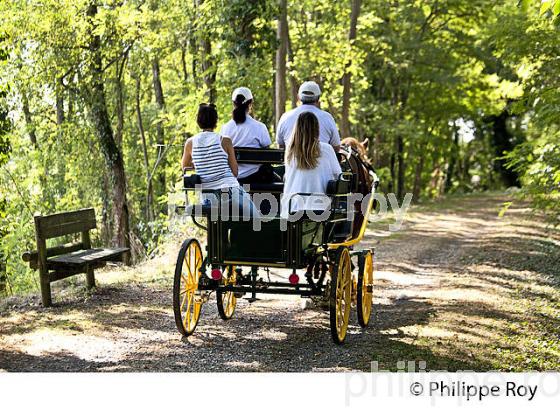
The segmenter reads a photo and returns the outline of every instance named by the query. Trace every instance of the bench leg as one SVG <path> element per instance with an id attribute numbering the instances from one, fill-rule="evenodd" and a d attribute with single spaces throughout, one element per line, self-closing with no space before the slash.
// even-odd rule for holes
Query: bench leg
<path id="1" fill-rule="evenodd" d="M 86 270 L 86 280 L 87 288 L 90 289 L 95 287 L 96 286 L 95 284 L 94 269 L 90 267 L 89 266 Z"/>
<path id="2" fill-rule="evenodd" d="M 41 291 L 42 299 L 42 303 L 44 307 L 48 307 L 52 306 L 51 289 L 50 281 L 46 275 L 41 275 L 40 280 Z"/>

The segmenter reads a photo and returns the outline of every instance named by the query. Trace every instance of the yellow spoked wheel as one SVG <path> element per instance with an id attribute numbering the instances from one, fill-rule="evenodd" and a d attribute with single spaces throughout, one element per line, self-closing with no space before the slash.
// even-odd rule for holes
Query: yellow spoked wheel
<path id="1" fill-rule="evenodd" d="M 175 272 L 173 294 L 173 305 L 176 325 L 180 333 L 185 336 L 191 335 L 194 331 L 199 320 L 202 304 L 201 292 L 198 289 L 198 285 L 201 274 L 201 269 L 203 262 L 201 247 L 197 239 L 189 239 L 183 243 L 178 256 Z"/>
<path id="2" fill-rule="evenodd" d="M 334 265 L 331 272 L 330 293 L 330 323 L 331 333 L 333 340 L 336 344 L 341 344 L 345 341 L 348 326 L 351 304 L 352 282 L 350 255 L 348 249 L 344 247 L 339 247 L 334 256 Z"/>
<path id="3" fill-rule="evenodd" d="M 219 315 L 223 320 L 229 320 L 233 315 L 236 307 L 237 299 L 233 292 L 227 290 L 226 292 L 218 290 L 216 294 L 217 298 L 217 304 Z M 223 285 L 236 285 L 237 273 L 235 267 L 230 265 L 226 269 L 226 273 L 223 278 Z"/>
<path id="4" fill-rule="evenodd" d="M 361 327 L 364 328 L 368 325 L 372 309 L 373 283 L 373 253 L 369 250 L 364 254 L 360 254 L 358 261 L 359 266 L 357 290 L 357 311 L 358 321 Z"/>

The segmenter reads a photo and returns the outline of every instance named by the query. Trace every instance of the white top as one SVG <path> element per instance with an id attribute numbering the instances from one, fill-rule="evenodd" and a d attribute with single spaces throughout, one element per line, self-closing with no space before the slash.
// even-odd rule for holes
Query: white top
<path id="1" fill-rule="evenodd" d="M 228 138 L 217 133 L 204 131 L 192 137 L 192 158 L 196 173 L 201 177 L 201 189 L 217 189 L 233 187 L 239 185 L 231 170 L 228 160 L 228 155 L 224 150 L 222 146 L 222 138 Z"/>
<path id="2" fill-rule="evenodd" d="M 289 164 L 286 160 L 285 166 L 284 187 L 282 201 L 281 217 L 287 218 L 289 210 L 292 212 L 302 210 L 326 210 L 330 205 L 330 198 L 325 195 L 327 187 L 328 181 L 335 179 L 340 175 L 342 171 L 334 150 L 331 145 L 321 142 L 320 145 L 320 155 L 317 167 L 313 169 L 297 169 L 294 158 Z M 312 196 L 298 196 L 297 193 L 308 193 L 319 194 Z M 289 207 L 290 197 L 293 197 L 290 209 Z"/>
<path id="3" fill-rule="evenodd" d="M 220 133 L 231 138 L 234 147 L 259 148 L 268 148 L 271 144 L 271 139 L 266 125 L 252 118 L 251 116 L 247 115 L 245 122 L 237 125 L 233 119 L 222 126 Z M 259 164 L 238 164 L 238 178 L 244 178 L 256 172 L 260 166 Z"/>
<path id="4" fill-rule="evenodd" d="M 319 135 L 320 141 L 327 143 L 333 146 L 340 146 L 340 136 L 335 121 L 331 114 L 323 110 L 312 104 L 303 104 L 285 113 L 280 118 L 277 129 L 277 144 L 287 146 L 291 137 L 299 115 L 304 112 L 312 112 L 318 119 L 320 131 Z"/>

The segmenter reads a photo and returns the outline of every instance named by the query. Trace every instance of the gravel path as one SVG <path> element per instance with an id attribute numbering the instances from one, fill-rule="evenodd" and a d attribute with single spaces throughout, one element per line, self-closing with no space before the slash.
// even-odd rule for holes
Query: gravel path
<path id="1" fill-rule="evenodd" d="M 424 209 L 415 209 L 401 231 L 388 237 L 387 221 L 376 222 L 368 232 L 363 246 L 377 246 L 373 317 L 367 330 L 360 329 L 353 311 L 346 345 L 337 347 L 330 340 L 328 313 L 317 309 L 303 309 L 298 297 L 269 296 L 253 304 L 240 300 L 234 318 L 226 322 L 219 319 L 214 297 L 205 305 L 195 335 L 183 341 L 175 328 L 171 306 L 172 273 L 176 246 L 163 256 L 134 269 L 113 268 L 98 274 L 99 288 L 91 294 L 85 294 L 81 281 L 60 284 L 54 287 L 56 308 L 42 309 L 36 296 L 13 298 L 5 302 L 0 314 L 0 369 L 10 371 L 326 371 L 369 370 L 373 366 L 382 369 L 400 369 L 403 361 L 425 362 L 431 370 L 483 369 L 560 369 L 559 343 L 538 347 L 538 340 L 558 341 L 560 302 L 558 275 L 560 241 L 522 207 L 512 207 L 504 219 L 497 216 L 500 205 L 507 197 L 486 195 L 453 199 Z M 275 275 L 286 276 L 286 272 L 276 271 Z"/>

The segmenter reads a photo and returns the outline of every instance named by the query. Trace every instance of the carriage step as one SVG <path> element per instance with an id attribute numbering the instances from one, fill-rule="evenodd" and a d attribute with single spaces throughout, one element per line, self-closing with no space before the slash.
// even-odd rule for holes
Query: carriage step
<path id="1" fill-rule="evenodd" d="M 245 298 L 245 300 L 246 300 L 250 303 L 251 303 L 261 300 L 260 298 L 252 297 L 248 297 L 250 298 Z"/>

